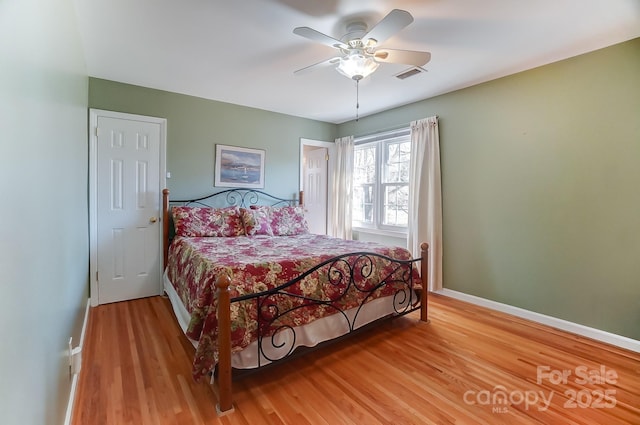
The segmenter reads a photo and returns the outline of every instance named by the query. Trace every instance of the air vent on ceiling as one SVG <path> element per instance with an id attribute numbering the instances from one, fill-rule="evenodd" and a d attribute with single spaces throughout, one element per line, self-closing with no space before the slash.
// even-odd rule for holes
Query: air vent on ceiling
<path id="1" fill-rule="evenodd" d="M 396 78 L 403 80 L 410 77 L 426 72 L 427 71 L 423 69 L 418 67 L 414 67 L 395 75 Z"/>

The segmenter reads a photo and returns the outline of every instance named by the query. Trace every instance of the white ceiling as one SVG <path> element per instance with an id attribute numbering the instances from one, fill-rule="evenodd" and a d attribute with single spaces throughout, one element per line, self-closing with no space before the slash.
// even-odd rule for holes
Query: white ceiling
<path id="1" fill-rule="evenodd" d="M 335 50 L 291 33 L 296 26 L 307 26 L 336 38 L 342 37 L 344 19 L 356 16 L 366 17 L 371 27 L 394 8 L 407 10 L 414 16 L 414 22 L 381 45 L 388 48 L 429 51 L 433 58 L 425 67 L 428 72 L 401 81 L 393 76 L 409 67 L 383 63 L 373 75 L 360 82 L 359 93 L 360 103 L 359 116 L 363 116 L 588 52 L 640 36 L 640 0 L 408 0 L 386 1 L 341 0 L 75 0 L 88 72 L 90 76 L 268 110 L 333 123 L 340 123 L 356 118 L 356 83 L 327 67 L 300 76 L 292 74 L 296 70 L 334 56 Z"/>

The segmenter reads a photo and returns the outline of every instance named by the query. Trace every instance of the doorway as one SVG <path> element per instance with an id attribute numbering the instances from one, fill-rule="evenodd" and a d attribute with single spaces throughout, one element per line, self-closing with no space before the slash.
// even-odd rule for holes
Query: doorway
<path id="1" fill-rule="evenodd" d="M 301 159 L 300 164 L 300 188 L 304 194 L 304 213 L 311 233 L 320 234 L 327 234 L 331 224 L 329 213 L 331 209 L 331 199 L 328 195 L 332 180 L 333 162 L 334 143 L 302 138 L 300 142 Z"/>

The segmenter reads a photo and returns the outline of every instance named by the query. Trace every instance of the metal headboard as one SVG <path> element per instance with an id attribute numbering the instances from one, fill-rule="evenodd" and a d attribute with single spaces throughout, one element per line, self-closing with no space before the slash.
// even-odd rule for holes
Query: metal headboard
<path id="1" fill-rule="evenodd" d="M 163 196 L 163 210 L 162 214 L 163 226 L 163 239 L 164 267 L 166 267 L 168 250 L 172 228 L 172 222 L 170 212 L 170 206 L 178 205 L 185 206 L 192 205 L 210 207 L 219 207 L 236 206 L 244 208 L 248 208 L 253 205 L 288 206 L 303 205 L 303 192 L 300 190 L 298 199 L 294 194 L 293 199 L 288 199 L 275 196 L 260 190 L 252 189 L 235 188 L 224 190 L 202 197 L 184 200 L 169 200 L 169 189 L 162 190 Z"/>

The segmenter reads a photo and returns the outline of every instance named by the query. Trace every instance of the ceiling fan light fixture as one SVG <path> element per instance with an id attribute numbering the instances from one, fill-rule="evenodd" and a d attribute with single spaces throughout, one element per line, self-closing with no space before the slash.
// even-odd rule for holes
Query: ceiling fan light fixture
<path id="1" fill-rule="evenodd" d="M 359 53 L 353 53 L 340 59 L 340 61 L 337 67 L 336 66 L 337 71 L 349 78 L 357 81 L 367 77 L 375 71 L 380 64 L 372 58 Z"/>

